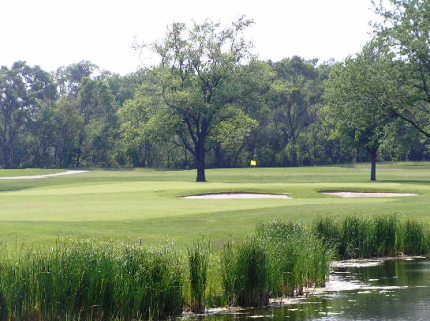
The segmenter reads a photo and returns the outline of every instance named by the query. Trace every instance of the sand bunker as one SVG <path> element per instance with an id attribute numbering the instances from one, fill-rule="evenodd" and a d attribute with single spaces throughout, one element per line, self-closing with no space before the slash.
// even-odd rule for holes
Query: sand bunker
<path id="1" fill-rule="evenodd" d="M 323 194 L 339 196 L 346 198 L 358 198 L 379 197 L 402 197 L 411 196 L 415 196 L 418 194 L 408 193 L 392 193 L 372 192 L 322 192 Z"/>
<path id="2" fill-rule="evenodd" d="M 32 179 L 41 179 L 51 177 L 61 176 L 78 174 L 85 173 L 89 172 L 90 171 L 78 170 L 71 170 L 64 172 L 51 174 L 39 175 L 25 176 L 5 177 L 0 177 L 0 180 L 13 180 Z"/>
<path id="3" fill-rule="evenodd" d="M 270 199 L 268 198 L 274 199 L 272 198 L 279 199 L 289 199 L 290 197 L 285 195 L 273 194 L 268 194 L 246 193 L 219 193 L 217 194 L 206 194 L 189 196 L 185 196 L 184 198 L 189 199 Z"/>

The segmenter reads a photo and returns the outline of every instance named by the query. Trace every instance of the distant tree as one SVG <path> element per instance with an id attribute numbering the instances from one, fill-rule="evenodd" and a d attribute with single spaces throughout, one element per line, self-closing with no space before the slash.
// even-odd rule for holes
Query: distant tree
<path id="1" fill-rule="evenodd" d="M 106 71 L 100 71 L 97 66 L 88 61 L 83 61 L 65 67 L 61 67 L 54 73 L 60 97 L 56 105 L 55 120 L 61 125 L 57 127 L 56 155 L 60 164 L 64 166 L 78 166 L 86 165 L 109 166 L 113 164 L 115 146 L 114 141 L 117 130 L 116 113 L 119 106 L 112 89 L 117 90 L 118 98 L 127 99 L 127 93 L 124 98 L 122 92 L 123 79 Z"/>
<path id="2" fill-rule="evenodd" d="M 231 98 L 234 93 L 229 85 L 244 63 L 248 62 L 250 58 L 250 45 L 242 38 L 242 32 L 253 22 L 242 18 L 233 23 L 231 27 L 221 28 L 220 24 L 207 21 L 202 24 L 195 24 L 189 30 L 183 23 L 176 23 L 170 26 L 166 36 L 162 41 L 152 44 L 151 49 L 161 58 L 161 63 L 151 70 L 155 81 L 144 85 L 137 91 L 148 119 L 145 125 L 146 132 L 182 145 L 193 155 L 197 171 L 196 181 L 205 182 L 206 154 L 209 148 L 208 139 L 218 125 L 234 118 L 238 115 Z"/>
<path id="3" fill-rule="evenodd" d="M 147 73 L 143 70 L 123 76 L 116 74 L 106 75 L 105 73 L 100 79 L 106 80 L 113 95 L 118 104 L 122 106 L 126 100 L 133 98 L 134 94 L 140 85 L 147 81 Z"/>
<path id="4" fill-rule="evenodd" d="M 317 64 L 317 59 L 308 61 L 296 56 L 272 63 L 275 76 L 267 96 L 273 130 L 278 136 L 278 149 L 283 149 L 287 146 L 286 150 L 290 159 L 289 163 L 293 165 L 298 165 L 298 149 L 297 142 L 299 137 L 304 131 L 309 126 L 316 120 L 316 106 L 321 102 L 321 98 L 323 91 L 316 64 Z"/>
<path id="5" fill-rule="evenodd" d="M 54 130 L 56 139 L 53 145 L 55 152 L 55 162 L 57 167 L 64 168 L 76 166 L 76 160 L 80 147 L 80 134 L 83 128 L 84 124 L 83 116 L 80 112 L 77 105 L 76 100 L 63 97 L 56 101 L 53 118 L 54 120 Z"/>
<path id="6" fill-rule="evenodd" d="M 60 96 L 64 96 L 75 97 L 78 95 L 78 90 L 79 86 L 83 79 L 89 77 L 93 76 L 95 71 L 99 70 L 98 66 L 88 61 L 83 61 L 58 68 L 54 74 L 54 78 L 57 85 Z"/>
<path id="7" fill-rule="evenodd" d="M 17 147 L 15 146 L 19 136 L 24 134 L 30 124 L 36 122 L 40 114 L 39 110 L 50 104 L 56 95 L 56 90 L 51 78 L 50 74 L 44 71 L 39 66 L 31 67 L 24 62 L 20 61 L 13 64 L 11 68 L 2 66 L 0 70 L 0 147 L 2 152 L 4 168 L 9 168 L 14 165 L 12 161 L 14 152 Z"/>
<path id="8" fill-rule="evenodd" d="M 116 101 L 106 80 L 96 80 L 85 77 L 82 80 L 78 88 L 77 107 L 82 118 L 83 125 L 80 129 L 79 140 L 79 145 L 76 157 L 76 166 L 87 165 L 112 166 L 113 160 L 113 152 L 115 144 L 115 137 L 117 130 L 117 124 L 116 113 L 119 108 L 119 104 Z"/>

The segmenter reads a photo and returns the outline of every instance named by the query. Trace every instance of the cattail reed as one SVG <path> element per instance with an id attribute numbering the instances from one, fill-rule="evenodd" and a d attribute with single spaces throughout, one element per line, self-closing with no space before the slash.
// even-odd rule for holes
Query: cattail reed
<path id="1" fill-rule="evenodd" d="M 207 283 L 210 249 L 210 244 L 206 243 L 202 241 L 198 241 L 188 248 L 189 277 L 190 285 L 190 294 L 191 300 L 190 305 L 191 311 L 199 313 L 204 312 L 205 307 L 204 303 L 205 299 L 205 292 Z"/>
<path id="2" fill-rule="evenodd" d="M 430 249 L 429 244 L 429 238 L 422 223 L 408 220 L 402 224 L 397 214 L 392 215 L 368 216 L 361 216 L 353 215 L 342 217 L 328 217 L 318 218 L 313 225 L 313 230 L 317 236 L 329 244 L 333 244 L 336 249 L 336 253 L 340 259 L 361 258 L 365 258 L 383 256 L 393 256 L 401 254 L 412 255 L 417 255 L 428 254 Z"/>

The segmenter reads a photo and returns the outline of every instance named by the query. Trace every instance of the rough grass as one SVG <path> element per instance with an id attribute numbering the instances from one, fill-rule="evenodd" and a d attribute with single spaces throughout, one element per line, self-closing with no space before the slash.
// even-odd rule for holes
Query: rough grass
<path id="1" fill-rule="evenodd" d="M 36 244 L 51 244 L 58 238 L 75 237 L 85 239 L 89 237 L 112 238 L 136 242 L 140 239 L 146 244 L 163 243 L 168 239 L 181 244 L 190 244 L 203 236 L 213 241 L 215 248 L 220 248 L 226 239 L 244 240 L 247 233 L 252 232 L 257 222 L 279 219 L 308 223 L 315 217 L 336 214 L 377 215 L 397 212 L 408 218 L 430 223 L 428 209 L 430 205 L 430 163 L 390 163 L 378 165 L 378 182 L 369 182 L 369 164 L 357 165 L 291 168 L 218 169 L 207 171 L 208 184 L 194 183 L 195 171 L 159 171 L 146 169 L 130 170 L 96 170 L 86 174 L 37 180 L 11 181 L 0 181 L 0 241 L 6 241 L 10 249 L 19 249 L 22 245 L 29 246 Z M 186 195 L 228 191 L 270 192 L 290 195 L 293 199 L 223 200 L 185 200 L 180 197 Z M 322 190 L 384 191 L 419 193 L 415 198 L 347 199 L 321 194 Z M 27 175 L 26 171 L 16 170 L 13 175 Z"/>

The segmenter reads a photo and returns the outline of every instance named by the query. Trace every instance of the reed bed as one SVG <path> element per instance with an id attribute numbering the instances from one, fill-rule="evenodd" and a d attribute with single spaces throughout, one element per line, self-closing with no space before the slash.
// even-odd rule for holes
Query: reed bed
<path id="1" fill-rule="evenodd" d="M 403 223 L 396 213 L 391 215 L 375 216 L 359 216 L 353 215 L 347 216 L 325 217 L 319 218 L 315 220 L 312 228 L 315 234 L 321 239 L 335 248 L 338 258 L 342 259 L 361 258 L 368 258 L 372 257 L 404 255 L 424 255 L 429 253 L 430 249 L 430 235 L 422 223 L 409 220 Z"/>
<path id="2" fill-rule="evenodd" d="M 256 237 L 252 236 L 247 240 L 239 243 L 227 242 L 224 247 L 221 258 L 222 274 L 222 283 L 224 287 L 224 291 L 229 305 L 250 306 L 262 306 L 267 304 L 269 299 L 269 257 L 263 246 Z"/>
<path id="3" fill-rule="evenodd" d="M 429 233 L 426 233 L 423 223 L 409 220 L 402 224 L 400 232 L 401 237 L 400 245 L 403 250 L 406 254 L 413 255 L 420 255 L 427 254 L 430 249 L 430 237 Z"/>
<path id="4" fill-rule="evenodd" d="M 302 226 L 296 224 L 280 221 L 257 224 L 255 235 L 240 243 L 228 242 L 224 246 L 221 257 L 222 277 L 222 282 L 227 299 L 230 304 L 238 304 L 242 306 L 257 306 L 267 304 L 270 297 L 289 296 L 301 295 L 305 286 L 323 286 L 329 273 L 329 264 L 333 258 L 334 252 L 331 247 Z"/>
<path id="5" fill-rule="evenodd" d="M 76 241 L 57 242 L 53 247 L 28 249 L 12 255 L 4 251 L 0 257 L 0 320 L 141 320 L 164 319 L 181 314 L 184 309 L 200 313 L 208 307 L 221 306 L 265 306 L 271 297 L 302 295 L 305 287 L 314 286 L 324 286 L 329 273 L 330 263 L 335 257 L 351 258 L 386 255 L 408 254 L 415 255 L 427 254 L 430 250 L 429 233 L 424 224 L 409 220 L 402 222 L 396 214 L 391 216 L 363 217 L 354 216 L 318 218 L 310 228 L 299 224 L 281 221 L 258 223 L 254 234 L 241 242 L 227 241 L 221 249 L 214 249 L 210 242 L 198 241 L 180 252 L 170 244 L 158 248 L 132 244 L 125 244 L 116 242 Z"/>
<path id="6" fill-rule="evenodd" d="M 330 263 L 334 256 L 334 252 L 331 246 L 316 237 L 313 233 L 302 226 L 294 223 L 286 222 L 277 220 L 269 223 L 261 223 L 257 225 L 256 234 L 270 259 L 270 271 L 269 276 L 271 293 L 275 296 L 291 296 L 303 294 L 304 287 L 317 286 L 324 286 L 327 277 L 329 273 Z"/>
<path id="7" fill-rule="evenodd" d="M 1 292 L 5 299 L 1 309 L 7 320 L 104 320 L 119 319 L 123 320 L 142 319 L 162 319 L 182 312 L 182 295 L 183 275 L 182 266 L 171 248 L 154 249 L 131 245 L 120 245 L 106 244 L 89 241 L 87 242 L 65 242 L 49 249 L 43 248 L 29 250 L 16 256 L 3 256 L 1 261 L 0 278 Z"/>

